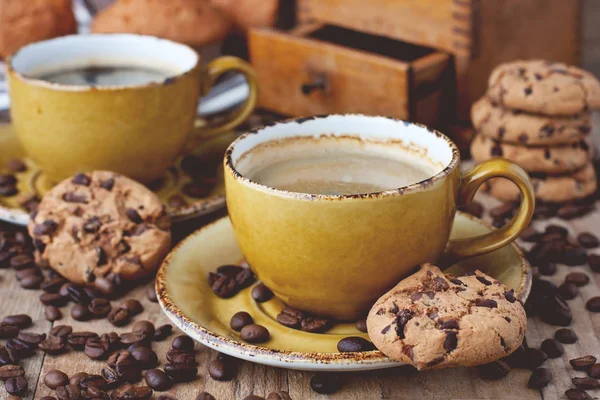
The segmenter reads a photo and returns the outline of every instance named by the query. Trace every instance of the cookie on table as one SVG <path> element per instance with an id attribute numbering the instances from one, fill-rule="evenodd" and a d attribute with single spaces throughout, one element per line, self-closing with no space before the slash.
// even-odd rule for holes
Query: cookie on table
<path id="1" fill-rule="evenodd" d="M 378 300 L 369 312 L 367 323 L 369 337 L 377 348 L 392 359 L 410 364 L 421 370 L 454 366 L 470 366 L 488 363 L 508 355 L 522 344 L 526 328 L 526 315 L 523 306 L 512 291 L 496 280 L 479 271 L 471 275 L 456 278 L 442 273 L 438 267 L 425 263 L 419 271 L 405 279 Z"/>
<path id="2" fill-rule="evenodd" d="M 480 134 L 476 136 L 471 145 L 471 154 L 474 160 L 478 162 L 482 162 L 494 157 L 503 157 L 518 164 L 528 172 L 537 173 L 560 174 L 569 173 L 577 170 L 589 163 L 592 157 L 592 147 L 584 140 L 570 144 L 551 147 L 528 147 L 499 142 Z"/>
<path id="3" fill-rule="evenodd" d="M 540 114 L 532 114 L 500 107 L 492 104 L 487 97 L 483 97 L 474 104 L 471 110 L 471 118 L 474 126 L 480 134 L 495 140 L 516 144 L 539 146 L 540 145 L 549 145 L 566 144 L 581 141 L 591 130 L 591 119 L 589 113 L 584 113 L 579 115 L 563 117 L 553 117 Z"/>
<path id="4" fill-rule="evenodd" d="M 104 171 L 96 171 L 88 174 L 79 174 L 60 183 L 45 194 L 38 207 L 37 213 L 28 225 L 28 230 L 34 241 L 37 262 L 51 267 L 71 281 L 80 284 L 91 283 L 98 277 L 103 277 L 111 273 L 117 273 L 125 280 L 134 280 L 153 273 L 158 267 L 170 248 L 171 239 L 169 218 L 160 199 L 146 187 L 122 175 Z"/>
<path id="5" fill-rule="evenodd" d="M 600 108 L 600 82 L 590 73 L 579 68 L 561 63 L 536 60 L 525 61 L 521 60 L 499 65 L 492 72 L 489 79 L 487 94 L 491 101 L 500 106 L 507 108 L 548 115 L 575 115 L 584 113 L 591 109 Z"/>
<path id="6" fill-rule="evenodd" d="M 582 169 L 570 174 L 559 176 L 554 176 L 532 175 L 531 179 L 533 186 L 536 199 L 541 201 L 555 203 L 562 203 L 585 198 L 595 193 L 597 186 L 597 180 L 595 171 L 593 165 L 590 163 L 585 165 Z M 498 199 L 507 202 L 518 201 L 521 196 L 516 186 L 511 182 L 505 179 L 493 179 L 485 183 L 487 192 Z"/>

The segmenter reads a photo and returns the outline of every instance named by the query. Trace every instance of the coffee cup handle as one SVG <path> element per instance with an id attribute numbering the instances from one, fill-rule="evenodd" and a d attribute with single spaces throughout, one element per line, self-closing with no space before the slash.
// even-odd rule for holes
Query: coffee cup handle
<path id="1" fill-rule="evenodd" d="M 450 240 L 447 247 L 446 254 L 452 262 L 490 252 L 513 242 L 529 224 L 533 214 L 535 203 L 533 187 L 528 175 L 519 165 L 502 158 L 495 158 L 479 164 L 463 174 L 461 178 L 461 186 L 458 197 L 458 205 L 465 205 L 471 202 L 478 188 L 486 181 L 493 178 L 507 178 L 517 185 L 521 194 L 521 201 L 519 209 L 513 219 L 501 228 L 480 236 L 470 238 Z"/>
<path id="2" fill-rule="evenodd" d="M 201 96 L 207 95 L 219 77 L 226 72 L 239 72 L 246 78 L 249 89 L 249 94 L 242 106 L 232 114 L 232 116 L 227 120 L 215 125 L 200 125 L 196 123 L 189 142 L 186 146 L 188 148 L 195 142 L 195 138 L 200 139 L 228 132 L 240 125 L 252 114 L 255 109 L 258 97 L 258 82 L 254 71 L 251 65 L 245 61 L 237 57 L 229 56 L 222 56 L 210 62 L 207 66 L 201 89 Z"/>

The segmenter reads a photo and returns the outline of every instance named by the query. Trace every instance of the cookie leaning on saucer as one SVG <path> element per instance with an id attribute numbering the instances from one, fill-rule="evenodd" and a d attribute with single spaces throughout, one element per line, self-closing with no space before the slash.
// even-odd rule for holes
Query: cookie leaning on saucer
<path id="1" fill-rule="evenodd" d="M 420 370 L 456 366 L 470 366 L 488 363 L 506 356 L 519 347 L 523 340 L 526 328 L 526 314 L 521 302 L 501 283 L 479 271 L 471 275 L 457 278 L 443 273 L 434 265 L 424 264 L 418 272 L 406 278 L 377 301 L 370 311 L 367 320 L 367 327 L 370 339 L 380 351 L 393 359 L 413 365 Z"/>
<path id="2" fill-rule="evenodd" d="M 503 157 L 520 165 L 525 171 L 535 173 L 561 174 L 573 172 L 581 168 L 591 161 L 592 155 L 592 149 L 585 140 L 565 145 L 549 147 L 528 147 L 499 142 L 479 134 L 476 136 L 471 144 L 471 155 L 476 162 L 483 162 L 494 157 Z"/>
<path id="3" fill-rule="evenodd" d="M 146 187 L 122 175 L 104 171 L 97 171 L 87 174 L 79 174 L 60 183 L 45 194 L 38 207 L 38 211 L 29 224 L 28 229 L 36 248 L 36 262 L 48 265 L 72 282 L 84 284 L 93 282 L 97 277 L 103 277 L 111 273 L 117 273 L 125 280 L 138 279 L 155 271 L 169 250 L 171 241 L 170 220 L 160 199 Z"/>
<path id="4" fill-rule="evenodd" d="M 506 109 L 492 104 L 487 97 L 483 97 L 474 104 L 471 111 L 471 116 L 474 127 L 480 134 L 492 139 L 508 143 L 534 146 L 566 144 L 581 141 L 591 130 L 591 119 L 589 113 L 585 113 L 573 116 L 563 117 L 555 117 L 536 114 L 525 113 L 521 111 Z"/>
<path id="5" fill-rule="evenodd" d="M 506 108 L 549 115 L 573 115 L 580 114 L 592 109 L 600 108 L 600 82 L 590 73 L 579 68 L 560 63 L 538 60 L 521 60 L 498 65 L 489 76 L 487 95 L 494 103 Z"/>

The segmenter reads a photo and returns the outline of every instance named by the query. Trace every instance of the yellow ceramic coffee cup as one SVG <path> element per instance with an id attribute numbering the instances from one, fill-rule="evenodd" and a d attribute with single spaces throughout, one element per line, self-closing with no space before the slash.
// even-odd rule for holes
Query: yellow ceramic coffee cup
<path id="1" fill-rule="evenodd" d="M 252 68 L 243 60 L 233 57 L 221 57 L 202 67 L 199 56 L 191 47 L 155 37 L 126 34 L 68 36 L 27 45 L 7 60 L 11 101 L 11 113 L 18 137 L 28 156 L 32 158 L 52 181 L 59 181 L 78 172 L 93 170 L 110 170 L 122 173 L 142 182 L 149 182 L 161 176 L 183 148 L 193 129 L 199 97 L 207 93 L 217 78 L 225 72 L 238 71 L 246 76 L 250 89 L 250 94 L 244 105 L 229 121 L 203 130 L 199 134 L 213 134 L 223 132 L 240 124 L 254 109 L 257 96 L 256 80 Z M 165 72 L 165 78 L 158 82 L 88 86 L 51 83 L 37 78 L 51 73 L 84 67 L 128 67 L 149 68 Z"/>
<path id="2" fill-rule="evenodd" d="M 466 173 L 461 173 L 459 152 L 455 144 L 447 137 L 423 126 L 388 118 L 357 115 L 329 115 L 279 123 L 242 136 L 232 143 L 226 153 L 225 162 L 226 195 L 229 214 L 242 252 L 256 274 L 283 302 L 300 309 L 344 320 L 361 318 L 377 299 L 421 263 L 438 261 L 446 250 L 447 257 L 459 259 L 489 252 L 512 242 L 529 223 L 534 209 L 534 195 L 528 175 L 517 165 L 504 159 L 495 159 L 481 164 Z M 416 156 L 426 157 L 436 166 L 435 172 L 426 180 L 400 188 L 377 193 L 349 195 L 316 195 L 278 190 L 251 180 L 248 176 L 257 164 L 282 158 L 280 148 L 281 139 L 301 137 L 317 138 L 324 135 L 342 138 L 349 136 L 362 142 L 374 142 L 381 146 L 400 146 Z M 457 206 L 468 203 L 483 182 L 494 177 L 506 177 L 518 185 L 523 199 L 519 210 L 513 220 L 500 229 L 479 237 L 448 241 Z M 264 143 L 264 157 L 251 156 L 251 150 Z"/>

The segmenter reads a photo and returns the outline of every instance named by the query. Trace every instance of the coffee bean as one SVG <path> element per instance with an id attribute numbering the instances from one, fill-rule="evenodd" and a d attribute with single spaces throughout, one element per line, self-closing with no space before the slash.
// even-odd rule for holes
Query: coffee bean
<path id="1" fill-rule="evenodd" d="M 53 327 L 50 331 L 49 336 L 53 336 L 58 337 L 65 340 L 66 341 L 67 338 L 73 331 L 72 327 L 67 325 L 58 325 Z"/>
<path id="2" fill-rule="evenodd" d="M 538 269 L 540 274 L 546 276 L 551 276 L 555 274 L 557 270 L 557 268 L 556 264 L 552 262 L 546 261 L 547 262 L 542 262 L 538 263 Z"/>
<path id="3" fill-rule="evenodd" d="M 103 368 L 101 371 L 101 375 L 105 380 L 106 384 L 105 385 L 106 388 L 113 388 L 120 384 L 118 375 L 117 374 L 113 369 L 109 368 Z"/>
<path id="4" fill-rule="evenodd" d="M 27 388 L 28 384 L 27 379 L 23 376 L 16 377 L 12 377 L 6 380 L 5 384 L 5 388 L 8 393 L 12 395 L 16 395 L 21 396 L 27 392 Z"/>
<path id="5" fill-rule="evenodd" d="M 58 307 L 62 307 L 68 303 L 69 299 L 69 298 L 58 293 L 42 293 L 39 298 L 42 304 L 47 305 L 52 305 Z"/>
<path id="6" fill-rule="evenodd" d="M 20 286 L 24 289 L 39 289 L 41 284 L 43 280 L 43 278 L 39 276 L 30 276 L 26 277 L 20 281 Z"/>
<path id="7" fill-rule="evenodd" d="M 129 312 L 125 308 L 118 308 L 112 309 L 108 315 L 108 321 L 113 325 L 119 327 L 123 326 L 129 323 L 130 318 Z"/>
<path id="8" fill-rule="evenodd" d="M 548 358 L 546 354 L 542 351 L 538 349 L 532 348 L 525 349 L 524 360 L 525 362 L 524 367 L 528 369 L 534 370 L 544 363 Z"/>
<path id="9" fill-rule="evenodd" d="M 284 391 L 278 391 L 276 392 L 271 392 L 266 398 L 266 400 L 292 400 L 288 392 Z"/>
<path id="10" fill-rule="evenodd" d="M 599 379 L 600 377 L 600 364 L 594 364 L 587 370 L 588 376 L 593 377 L 591 378 Z"/>
<path id="11" fill-rule="evenodd" d="M 68 299 L 70 299 L 69 290 L 70 287 L 75 285 L 74 284 L 70 282 L 65 282 L 61 287 L 58 292 L 60 295 L 65 297 Z"/>
<path id="12" fill-rule="evenodd" d="M 133 332 L 141 333 L 145 338 L 151 339 L 155 333 L 155 329 L 154 324 L 153 325 L 150 321 L 140 320 L 133 324 L 132 331 Z"/>
<path id="13" fill-rule="evenodd" d="M 585 371 L 589 369 L 590 367 L 596 363 L 596 357 L 589 355 L 588 355 L 580 357 L 569 360 L 570 365 L 576 370 L 581 371 Z"/>
<path id="14" fill-rule="evenodd" d="M 229 381 L 233 379 L 235 375 L 235 367 L 234 363 L 221 360 L 217 359 L 210 362 L 208 369 L 209 375 L 214 379 L 218 381 Z"/>
<path id="15" fill-rule="evenodd" d="M 140 347 L 133 349 L 130 353 L 133 358 L 137 360 L 141 368 L 144 370 L 155 368 L 158 363 L 158 358 L 156 353 L 150 349 L 145 347 Z"/>
<path id="16" fill-rule="evenodd" d="M 54 390 L 60 386 L 64 386 L 69 384 L 69 377 L 64 372 L 57 370 L 51 370 L 45 374 L 44 379 L 44 384 L 49 388 Z"/>
<path id="17" fill-rule="evenodd" d="M 104 389 L 106 385 L 106 381 L 105 380 L 101 375 L 94 374 L 92 375 L 88 375 L 82 378 L 80 381 L 79 387 L 82 389 L 88 389 L 94 387 L 92 388 Z"/>
<path id="18" fill-rule="evenodd" d="M 146 384 L 152 389 L 158 391 L 164 391 L 169 390 L 172 386 L 172 382 L 165 372 L 159 369 L 152 369 L 147 371 L 144 377 Z"/>
<path id="19" fill-rule="evenodd" d="M 556 331 L 554 336 L 556 340 L 557 340 L 562 343 L 569 344 L 571 344 L 577 342 L 578 338 L 574 331 L 570 329 L 566 328 L 561 328 Z"/>
<path id="20" fill-rule="evenodd" d="M 308 332 L 315 333 L 320 333 L 326 331 L 330 326 L 330 320 L 323 318 L 311 316 L 306 316 L 308 317 L 303 318 L 301 322 L 301 330 Z"/>
<path id="21" fill-rule="evenodd" d="M 562 284 L 561 284 L 558 289 L 558 293 L 561 298 L 565 300 L 570 300 L 576 298 L 579 293 L 579 291 L 576 285 L 572 283 L 568 283 L 566 282 Z"/>
<path id="22" fill-rule="evenodd" d="M 120 306 L 122 308 L 126 309 L 129 313 L 130 316 L 133 317 L 143 312 L 144 309 L 142 305 L 138 300 L 134 299 L 129 299 L 124 301 L 123 301 Z"/>
<path id="23" fill-rule="evenodd" d="M 234 330 L 238 332 L 241 331 L 242 328 L 247 325 L 253 324 L 254 322 L 252 318 L 249 313 L 242 311 L 240 311 L 233 315 L 230 321 L 230 327 Z"/>
<path id="24" fill-rule="evenodd" d="M 161 341 L 165 339 L 171 335 L 172 333 L 172 325 L 168 324 L 167 324 L 157 327 L 156 329 L 153 338 L 154 341 Z"/>
<path id="25" fill-rule="evenodd" d="M 0 366 L 11 365 L 16 365 L 19 361 L 17 357 L 14 357 L 13 353 L 8 351 L 5 347 L 1 346 L 0 347 Z"/>
<path id="26" fill-rule="evenodd" d="M 598 297 L 593 297 L 589 299 L 586 303 L 586 308 L 588 311 L 595 312 L 595 313 L 600 312 L 600 296 L 596 296 Z"/>
<path id="27" fill-rule="evenodd" d="M 91 338 L 86 341 L 84 348 L 84 352 L 89 358 L 97 360 L 104 358 L 110 349 L 109 343 L 101 341 L 100 339 Z"/>
<path id="28" fill-rule="evenodd" d="M 204 392 L 202 392 L 198 394 L 195 400 L 216 400 L 210 393 Z"/>
<path id="29" fill-rule="evenodd" d="M 80 383 L 85 377 L 90 376 L 85 372 L 79 372 L 75 374 L 69 379 L 69 380 L 68 384 L 71 385 L 78 387 L 80 387 Z"/>
<path id="30" fill-rule="evenodd" d="M 502 360 L 507 363 L 510 367 L 515 368 L 529 368 L 527 364 L 526 353 L 526 348 L 522 343 L 518 348 L 509 355 Z"/>
<path id="31" fill-rule="evenodd" d="M 70 298 L 73 302 L 81 304 L 86 306 L 90 304 L 91 300 L 90 296 L 88 294 L 84 289 L 84 288 L 78 285 L 72 285 L 67 286 L 67 292 Z"/>
<path id="32" fill-rule="evenodd" d="M 16 271 L 15 276 L 16 278 L 19 282 L 28 277 L 34 276 L 41 277 L 42 277 L 42 274 L 40 269 L 36 267 L 30 267 L 32 268 L 21 269 L 23 270 Z M 43 287 L 43 283 L 41 286 Z"/>
<path id="33" fill-rule="evenodd" d="M 20 332 L 17 337 L 21 341 L 27 344 L 31 345 L 35 348 L 40 343 L 44 340 L 46 339 L 46 334 L 39 334 L 31 332 Z"/>
<path id="34" fill-rule="evenodd" d="M 534 227 L 530 226 L 523 231 L 520 236 L 521 239 L 526 242 L 532 242 L 537 243 L 537 242 L 541 241 L 542 237 L 542 233 L 541 233 L 534 228 Z"/>
<path id="35" fill-rule="evenodd" d="M 559 296 L 553 295 L 548 297 L 543 301 L 543 305 L 541 311 L 541 316 L 543 321 L 551 325 L 566 326 L 570 325 L 572 318 L 572 316 L 569 305 Z"/>
<path id="36" fill-rule="evenodd" d="M 120 286 L 112 280 L 105 278 L 97 278 L 94 282 L 94 286 L 101 294 L 109 298 L 114 298 L 120 289 Z"/>
<path id="37" fill-rule="evenodd" d="M 581 272 L 572 272 L 568 274 L 567 274 L 565 278 L 565 283 L 571 283 L 579 287 L 584 286 L 588 283 L 589 283 L 590 278 L 585 273 Z"/>
<path id="38" fill-rule="evenodd" d="M 19 327 L 14 325 L 8 324 L 4 322 L 0 323 L 0 339 L 9 339 L 13 338 L 17 336 L 19 332 Z"/>
<path id="39" fill-rule="evenodd" d="M 15 365 L 5 365 L 0 367 L 0 381 L 6 381 L 7 379 L 22 376 L 26 375 L 24 370 L 21 366 Z"/>
<path id="40" fill-rule="evenodd" d="M 545 234 L 557 234 L 561 236 L 562 237 L 568 237 L 569 232 L 567 228 L 563 226 L 554 224 L 551 224 L 545 227 Z"/>
<path id="41" fill-rule="evenodd" d="M 545 368 L 538 368 L 533 371 L 528 382 L 528 387 L 534 389 L 540 389 L 546 386 L 551 382 L 553 377 L 552 373 L 549 369 Z"/>
<path id="42" fill-rule="evenodd" d="M 250 396 L 246 396 L 243 400 L 266 400 L 263 397 L 255 395 L 248 395 Z"/>
<path id="43" fill-rule="evenodd" d="M 541 344 L 540 349 L 550 358 L 556 358 L 560 357 L 564 353 L 564 349 L 561 343 L 554 339 L 545 339 Z"/>
<path id="44" fill-rule="evenodd" d="M 257 284 L 259 285 L 254 286 L 251 292 L 252 297 L 256 302 L 261 303 L 265 302 L 269 300 L 273 297 L 273 292 L 262 283 Z"/>
<path id="45" fill-rule="evenodd" d="M 6 174 L 0 174 L 0 186 L 12 186 L 16 185 L 17 181 L 16 177 L 12 175 Z"/>
<path id="46" fill-rule="evenodd" d="M 277 316 L 277 321 L 284 326 L 296 329 L 300 327 L 301 322 L 304 317 L 304 313 L 298 310 L 288 306 L 286 306 Z"/>
<path id="47" fill-rule="evenodd" d="M 573 266 L 585 264 L 587 261 L 587 252 L 582 248 L 578 246 L 572 246 L 574 247 L 569 247 L 565 249 L 558 261 L 569 266 Z"/>
<path id="48" fill-rule="evenodd" d="M 252 284 L 256 281 L 256 278 L 254 274 L 251 270 L 250 268 L 242 268 L 242 270 L 235 276 L 235 280 L 237 285 L 240 290 L 250 286 Z"/>
<path id="49" fill-rule="evenodd" d="M 196 378 L 197 372 L 197 367 L 189 364 L 184 364 L 168 363 L 164 365 L 164 370 L 167 375 L 176 382 L 188 382 Z"/>
<path id="50" fill-rule="evenodd" d="M 48 354 L 55 355 L 64 352 L 66 349 L 66 343 L 58 337 L 54 336 L 50 336 L 37 346 L 40 350 Z"/>
<path id="51" fill-rule="evenodd" d="M 96 333 L 92 332 L 82 331 L 84 332 L 74 332 L 68 335 L 67 341 L 74 350 L 83 351 L 88 340 L 93 339 L 97 339 L 100 337 Z"/>
<path id="52" fill-rule="evenodd" d="M 214 281 L 211 285 L 213 292 L 218 296 L 222 298 L 229 298 L 235 295 L 239 290 L 235 279 L 224 275 L 217 275 Z"/>
<path id="53" fill-rule="evenodd" d="M 320 394 L 331 394 L 335 392 L 339 389 L 340 385 L 340 381 L 337 375 L 325 373 L 319 373 L 321 374 L 316 374 L 311 378 L 310 383 L 312 390 Z"/>
<path id="54" fill-rule="evenodd" d="M 92 387 L 88 387 L 86 393 L 89 399 L 98 400 L 110 400 L 110 398 L 108 394 L 104 391 L 102 389 L 91 386 Z"/>
<path id="55" fill-rule="evenodd" d="M 170 349 L 166 355 L 167 360 L 172 363 L 179 364 L 187 364 L 196 365 L 195 357 L 193 353 L 174 349 Z"/>
<path id="56" fill-rule="evenodd" d="M 41 400 L 58 400 L 55 397 L 51 396 L 45 396 L 40 399 Z"/>
<path id="57" fill-rule="evenodd" d="M 180 336 L 175 337 L 172 342 L 172 348 L 179 350 L 188 352 L 192 352 L 194 349 L 194 341 L 188 336 L 184 335 L 180 335 Z"/>
<path id="58" fill-rule="evenodd" d="M 233 278 L 235 278 L 239 273 L 243 271 L 244 268 L 238 265 L 226 264 L 228 265 L 223 265 L 219 266 L 216 270 L 216 274 L 221 275 L 227 276 Z"/>
<path id="59" fill-rule="evenodd" d="M 600 255 L 594 254 L 589 254 L 587 257 L 587 262 L 590 267 L 592 271 L 600 273 Z"/>
<path id="60" fill-rule="evenodd" d="M 124 385 L 112 392 L 111 396 L 116 400 L 148 400 L 152 396 L 153 392 L 149 387 L 143 386 Z"/>
<path id="61" fill-rule="evenodd" d="M 6 316 L 2 321 L 3 323 L 16 326 L 21 329 L 25 329 L 31 326 L 32 325 L 32 321 L 31 317 L 25 314 L 17 314 L 19 315 L 14 315 Z"/>
<path id="62" fill-rule="evenodd" d="M 511 369 L 509 365 L 505 361 L 499 360 L 487 364 L 481 365 L 477 367 L 478 374 L 480 378 L 491 380 L 498 379 L 505 377 L 509 373 Z"/>
<path id="63" fill-rule="evenodd" d="M 570 388 L 565 391 L 565 396 L 570 400 L 593 400 L 593 399 L 590 395 L 583 391 L 579 389 Z"/>
<path id="64" fill-rule="evenodd" d="M 11 258 L 10 263 L 11 267 L 16 270 L 23 270 L 23 269 L 35 267 L 35 264 L 33 259 L 30 255 L 26 254 L 20 254 Z"/>
<path id="65" fill-rule="evenodd" d="M 88 307 L 81 304 L 74 304 L 71 310 L 71 317 L 76 320 L 79 321 L 87 321 L 91 319 L 93 315 L 92 314 L 89 310 Z"/>
<path id="66" fill-rule="evenodd" d="M 363 338 L 359 337 L 347 337 L 342 339 L 338 342 L 337 347 L 338 351 L 343 352 L 362 352 L 375 350 L 375 346 L 369 341 Z"/>
<path id="67" fill-rule="evenodd" d="M 587 377 L 574 377 L 573 379 L 572 377 L 572 382 L 578 389 L 587 390 L 592 390 L 600 388 L 600 382 L 596 379 L 591 378 Z"/>
<path id="68" fill-rule="evenodd" d="M 117 361 L 115 364 L 115 370 L 120 382 L 121 381 L 132 383 L 139 381 L 141 378 L 141 369 L 136 360 L 130 355 L 129 356 Z"/>
<path id="69" fill-rule="evenodd" d="M 587 232 L 582 232 L 584 233 L 579 234 L 577 238 L 580 245 L 585 248 L 594 248 L 599 246 L 600 245 L 600 241 L 596 236 L 591 233 Z"/>
<path id="70" fill-rule="evenodd" d="M 57 293 L 60 289 L 66 282 L 67 281 L 63 278 L 58 277 L 60 278 L 54 278 L 46 281 L 42 283 L 41 287 L 45 292 L 50 293 Z"/>
<path id="71" fill-rule="evenodd" d="M 490 216 L 492 216 L 492 218 L 502 218 L 506 219 L 512 217 L 516 208 L 515 204 L 510 202 L 507 202 L 490 210 Z"/>
<path id="72" fill-rule="evenodd" d="M 55 390 L 59 400 L 78 400 L 82 398 L 82 394 L 80 388 L 76 386 L 72 385 L 67 385 L 63 386 L 60 386 Z"/>
<path id="73" fill-rule="evenodd" d="M 358 320 L 355 324 L 356 329 L 362 332 L 367 333 L 367 327 L 365 318 L 360 320 Z"/>
<path id="74" fill-rule="evenodd" d="M 156 291 L 153 285 L 147 288 L 147 296 L 148 300 L 154 303 L 158 303 L 158 299 Z"/>

